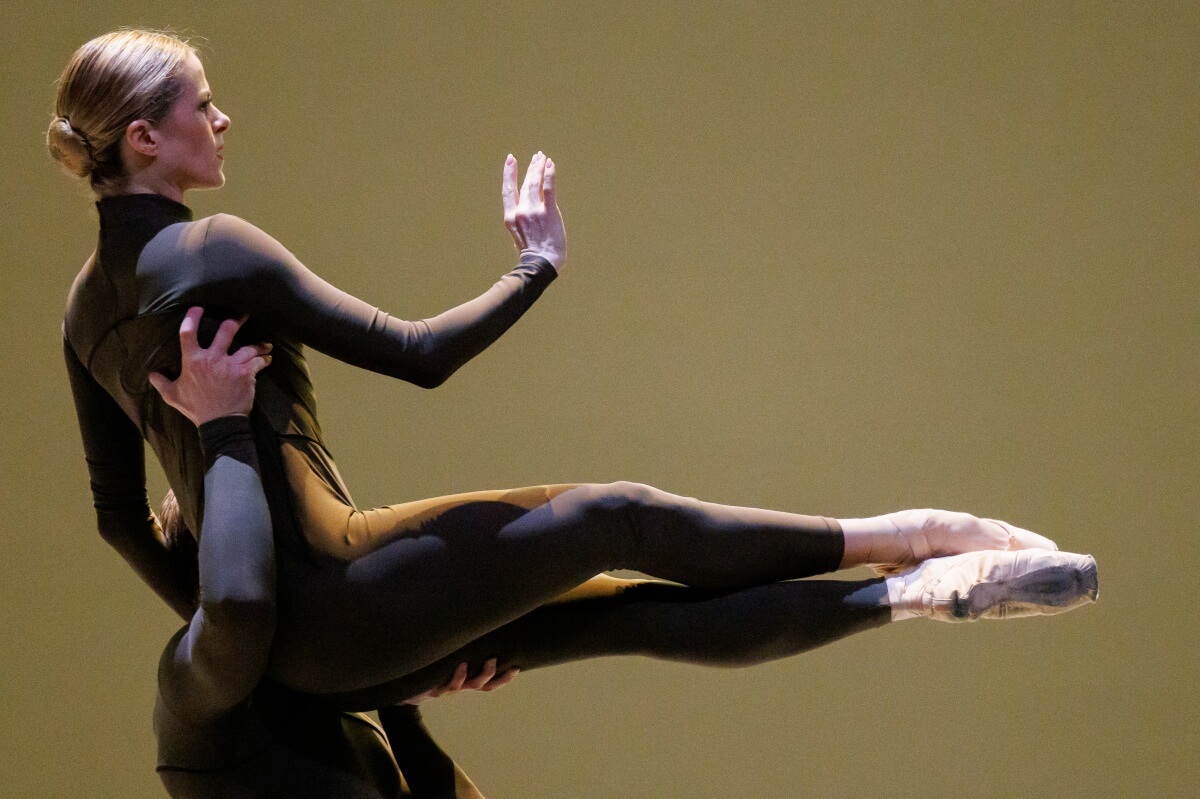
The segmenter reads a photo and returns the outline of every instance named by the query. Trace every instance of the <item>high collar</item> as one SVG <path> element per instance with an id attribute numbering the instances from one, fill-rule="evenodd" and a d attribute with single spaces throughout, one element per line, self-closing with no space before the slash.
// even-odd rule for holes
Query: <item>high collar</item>
<path id="1" fill-rule="evenodd" d="M 190 207 L 159 194 L 143 193 L 133 193 L 102 197 L 95 202 L 100 218 L 101 225 L 116 224 L 144 218 L 164 218 L 174 222 L 189 222 L 194 219 Z"/>

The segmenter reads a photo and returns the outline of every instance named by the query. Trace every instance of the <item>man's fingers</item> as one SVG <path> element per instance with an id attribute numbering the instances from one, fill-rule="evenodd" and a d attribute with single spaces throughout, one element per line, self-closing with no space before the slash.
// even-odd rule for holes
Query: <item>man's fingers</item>
<path id="1" fill-rule="evenodd" d="M 257 356 L 248 363 L 248 367 L 252 374 L 256 374 L 260 371 L 268 366 L 271 362 L 271 355 L 263 355 L 261 356 Z"/>
<path id="2" fill-rule="evenodd" d="M 151 384 L 165 400 L 169 396 L 173 396 L 174 383 L 160 373 L 155 372 L 148 375 L 148 379 Z"/>
<path id="3" fill-rule="evenodd" d="M 239 328 L 246 319 L 245 315 L 239 319 L 227 319 L 222 322 L 209 348 L 222 355 L 227 353 Z"/>
<path id="4" fill-rule="evenodd" d="M 193 306 L 186 313 L 181 323 L 179 331 L 181 351 L 185 356 L 199 349 L 197 337 L 199 326 L 203 313 L 203 307 Z"/>
<path id="5" fill-rule="evenodd" d="M 483 669 L 473 678 L 467 684 L 468 687 L 478 690 L 488 683 L 496 674 L 497 661 L 496 658 L 492 658 L 485 662 Z"/>
<path id="6" fill-rule="evenodd" d="M 545 205 L 550 208 L 554 207 L 556 203 L 555 196 L 555 168 L 554 163 L 551 159 L 547 158 L 544 171 L 543 192 Z"/>
<path id="7" fill-rule="evenodd" d="M 417 705 L 430 698 L 437 697 L 433 690 L 428 690 L 405 700 L 400 704 Z"/>
<path id="8" fill-rule="evenodd" d="M 461 690 L 463 685 L 467 678 L 468 668 L 468 664 L 464 662 L 457 667 L 453 677 L 448 685 L 444 687 L 444 691 L 457 691 Z"/>
<path id="9" fill-rule="evenodd" d="M 269 343 L 260 343 L 242 346 L 230 356 L 232 361 L 236 364 L 244 364 L 249 362 L 255 357 L 269 354 L 274 346 Z"/>
<path id="10" fill-rule="evenodd" d="M 534 204 L 542 202 L 542 185 L 545 163 L 545 157 L 540 150 L 533 158 L 527 171 L 521 192 L 521 199 L 528 204 Z"/>
<path id="11" fill-rule="evenodd" d="M 513 155 L 509 154 L 505 162 L 502 179 L 502 198 L 504 211 L 506 215 L 515 210 L 518 203 L 517 174 L 517 162 Z"/>
<path id="12" fill-rule="evenodd" d="M 489 681 L 487 685 L 483 686 L 480 690 L 485 691 L 491 691 L 508 684 L 514 680 L 520 670 L 516 668 L 511 668 L 499 676 Z"/>

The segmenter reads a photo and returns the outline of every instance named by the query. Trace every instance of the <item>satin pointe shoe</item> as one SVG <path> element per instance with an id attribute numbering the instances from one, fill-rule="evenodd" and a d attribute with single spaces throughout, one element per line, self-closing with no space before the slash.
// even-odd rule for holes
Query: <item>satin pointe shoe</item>
<path id="1" fill-rule="evenodd" d="M 1012 551 L 989 550 L 931 559 L 886 581 L 893 620 L 924 616 L 941 621 L 956 622 L 1059 614 L 1096 601 L 1098 597 L 1097 564 L 1092 556 L 1037 548 Z"/>
<path id="2" fill-rule="evenodd" d="M 1049 538 L 1000 520 L 976 517 L 968 513 L 931 509 L 901 511 L 885 515 L 907 547 L 909 555 L 895 563 L 870 564 L 870 568 L 882 577 L 894 576 L 932 558 L 985 550 L 1012 551 L 1031 549 L 1059 550 L 1057 544 Z"/>

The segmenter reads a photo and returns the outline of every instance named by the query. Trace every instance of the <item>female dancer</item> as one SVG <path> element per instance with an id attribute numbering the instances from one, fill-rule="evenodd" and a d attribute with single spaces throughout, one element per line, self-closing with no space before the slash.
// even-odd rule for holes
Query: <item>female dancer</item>
<path id="1" fill-rule="evenodd" d="M 518 192 L 515 159 L 504 163 L 505 222 L 521 254 L 519 265 L 480 297 L 425 321 L 403 322 L 333 288 L 305 268 L 276 241 L 242 219 L 222 214 L 196 221 L 181 200 L 188 189 L 223 186 L 221 147 L 230 120 L 214 107 L 201 63 L 187 43 L 159 34 L 125 30 L 85 43 L 64 70 L 47 139 L 52 154 L 97 190 L 100 243 L 71 288 L 64 324 L 64 343 L 102 535 L 186 618 L 194 604 L 195 580 L 190 568 L 167 557 L 145 498 L 142 438 L 151 443 L 174 489 L 189 530 L 201 529 L 203 457 L 194 425 L 151 390 L 150 374 L 179 371 L 174 331 L 186 306 L 201 303 L 218 316 L 251 315 L 238 340 L 273 344 L 273 363 L 261 373 L 252 421 L 277 546 L 279 615 L 268 673 L 286 686 L 372 706 L 404 698 L 392 682 L 432 665 L 603 571 L 626 567 L 700 588 L 724 591 L 809 576 L 861 564 L 878 564 L 894 576 L 874 586 L 874 603 L 889 606 L 892 619 L 920 615 L 952 620 L 1059 612 L 1095 598 L 1095 565 L 1087 556 L 1056 552 L 1052 541 L 1000 522 L 938 511 L 914 511 L 846 521 L 703 502 L 634 483 L 552 485 L 461 494 L 362 511 L 355 508 L 322 441 L 301 346 L 308 344 L 342 360 L 432 388 L 512 326 L 557 275 L 565 260 L 565 235 L 554 197 L 555 164 L 538 152 Z"/>
<path id="2" fill-rule="evenodd" d="M 275 618 L 274 544 L 249 421 L 257 372 L 271 360 L 259 347 L 247 346 L 227 355 L 238 322 L 223 322 L 209 348 L 199 348 L 196 335 L 201 309 L 192 308 L 180 328 L 181 376 L 176 382 L 155 381 L 173 404 L 197 426 L 207 469 L 204 482 L 207 508 L 199 544 L 200 608 L 165 648 L 160 662 L 154 727 L 159 746 L 157 771 L 171 796 L 220 797 L 249 792 L 264 796 L 313 797 L 447 797 L 483 799 L 475 785 L 439 747 L 424 726 L 414 703 L 428 696 L 465 687 L 493 690 L 511 680 L 514 670 L 496 679 L 497 656 L 493 653 L 476 677 L 467 680 L 467 662 L 460 663 L 450 684 L 424 690 L 404 704 L 379 709 L 386 736 L 365 716 L 327 708 L 318 698 L 285 690 L 271 681 L 259 682 L 269 654 Z M 636 651 L 672 656 L 680 643 L 665 643 L 647 628 L 646 608 L 665 599 L 680 607 L 716 599 L 696 589 L 659 585 L 660 594 L 648 593 L 648 581 L 619 580 L 602 575 L 564 599 L 538 609 L 471 644 L 466 657 L 489 651 L 536 666 L 568 659 Z M 823 593 L 817 583 L 787 583 L 783 590 L 807 592 L 808 600 L 794 602 L 800 614 L 787 609 L 787 602 L 772 602 L 772 625 L 821 631 L 827 640 L 886 620 L 885 609 L 868 602 L 855 615 L 852 600 L 830 607 L 806 625 L 797 622 L 834 594 Z M 169 492 L 159 516 L 167 543 L 195 541 L 183 527 L 177 503 Z M 701 613 L 706 629 L 684 624 L 695 639 L 723 615 L 745 630 L 738 613 Z M 406 678 L 413 691 L 426 685 L 434 670 Z M 853 587 L 850 582 L 830 585 L 834 592 Z M 692 645 L 701 657 L 712 653 Z M 636 584 L 640 591 L 620 594 Z"/>

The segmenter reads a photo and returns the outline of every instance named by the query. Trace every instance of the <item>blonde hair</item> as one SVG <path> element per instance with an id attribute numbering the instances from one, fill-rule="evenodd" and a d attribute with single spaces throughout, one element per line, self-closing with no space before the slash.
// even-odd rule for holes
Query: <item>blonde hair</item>
<path id="1" fill-rule="evenodd" d="M 134 29 L 122 29 L 92 39 L 74 53 L 60 77 L 55 102 L 55 115 L 45 135 L 49 153 L 73 175 L 87 178 L 96 194 L 116 193 L 123 189 L 127 176 L 121 157 L 120 143 L 129 124 L 142 118 L 155 125 L 164 118 L 184 88 L 178 74 L 195 47 L 171 32 Z"/>

